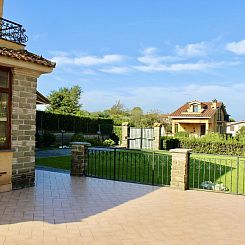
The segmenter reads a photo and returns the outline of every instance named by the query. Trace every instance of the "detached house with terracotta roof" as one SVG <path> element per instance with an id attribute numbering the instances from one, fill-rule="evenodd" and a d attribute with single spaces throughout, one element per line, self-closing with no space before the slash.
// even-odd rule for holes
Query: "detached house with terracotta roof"
<path id="1" fill-rule="evenodd" d="M 226 134 L 226 125 L 229 120 L 229 116 L 226 111 L 225 105 L 221 102 L 216 101 L 218 100 L 214 100 L 211 102 L 202 102 L 196 101 L 188 102 L 169 115 L 169 118 L 172 119 L 172 133 L 182 132 L 186 132 L 197 137 L 204 135 L 210 132 L 217 132 L 222 134 Z"/>
<path id="2" fill-rule="evenodd" d="M 16 189 L 33 185 L 35 178 L 35 143 L 36 121 L 36 103 L 48 103 L 46 98 L 37 92 L 37 80 L 40 75 L 52 72 L 56 64 L 40 56 L 27 51 L 25 45 L 27 39 L 24 28 L 19 24 L 9 20 L 2 18 L 3 0 L 0 0 L 0 91 L 0 192 Z"/>

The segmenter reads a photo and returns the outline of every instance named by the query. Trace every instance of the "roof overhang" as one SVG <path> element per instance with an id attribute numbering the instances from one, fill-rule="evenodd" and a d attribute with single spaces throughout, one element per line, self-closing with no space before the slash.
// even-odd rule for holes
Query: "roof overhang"
<path id="1" fill-rule="evenodd" d="M 37 106 L 38 105 L 45 104 L 49 104 L 50 102 L 47 97 L 46 97 L 40 93 L 41 92 L 36 91 L 37 98 L 36 101 Z"/>

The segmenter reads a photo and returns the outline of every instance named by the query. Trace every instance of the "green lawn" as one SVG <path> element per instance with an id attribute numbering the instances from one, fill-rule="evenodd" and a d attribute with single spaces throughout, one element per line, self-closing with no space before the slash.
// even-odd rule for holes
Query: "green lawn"
<path id="1" fill-rule="evenodd" d="M 221 184 L 227 188 L 229 192 L 243 194 L 245 194 L 245 157 L 222 156 L 198 154 L 192 154 L 190 160 L 190 171 L 189 184 L 190 188 L 195 188 L 202 189 L 201 183 L 205 181 L 210 181 L 213 183 Z"/>
<path id="2" fill-rule="evenodd" d="M 105 151 L 103 152 L 90 150 L 88 162 L 87 174 L 91 176 L 124 181 L 134 182 L 147 184 L 164 185 L 170 185 L 171 158 L 171 155 L 167 154 L 161 154 L 149 152 L 135 151 L 128 151 L 122 150 L 114 152 L 112 151 Z"/>
<path id="3" fill-rule="evenodd" d="M 63 156 L 61 157 L 55 157 L 41 158 L 37 158 L 36 161 L 36 165 L 38 166 L 42 166 L 55 168 L 67 170 L 70 170 L 71 160 L 71 156 Z"/>

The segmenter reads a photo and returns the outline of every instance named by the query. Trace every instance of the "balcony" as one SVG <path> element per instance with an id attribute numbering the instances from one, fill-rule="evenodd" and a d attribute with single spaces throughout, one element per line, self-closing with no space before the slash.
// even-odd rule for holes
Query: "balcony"
<path id="1" fill-rule="evenodd" d="M 7 20 L 3 18 L 0 18 L 0 38 L 10 41 L 20 44 L 23 44 L 27 42 L 28 38 L 25 34 L 26 30 L 20 24 Z"/>

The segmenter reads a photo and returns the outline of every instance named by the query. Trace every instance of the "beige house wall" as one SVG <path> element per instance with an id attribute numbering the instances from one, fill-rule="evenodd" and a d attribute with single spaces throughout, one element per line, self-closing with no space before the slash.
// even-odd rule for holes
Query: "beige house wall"
<path id="1" fill-rule="evenodd" d="M 178 127 L 178 132 L 188 132 L 188 133 L 197 137 L 199 137 L 201 134 L 201 125 L 205 124 L 206 128 L 206 130 L 205 134 L 207 134 L 209 132 L 213 132 L 214 128 L 214 123 L 213 125 L 214 120 L 212 119 L 201 119 L 197 118 L 199 119 L 172 119 L 172 132 L 175 133 L 176 125 L 177 123 Z"/>

